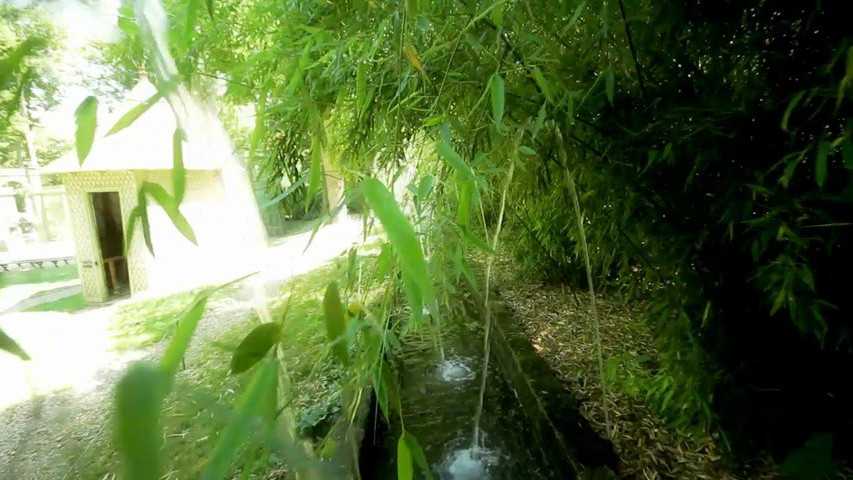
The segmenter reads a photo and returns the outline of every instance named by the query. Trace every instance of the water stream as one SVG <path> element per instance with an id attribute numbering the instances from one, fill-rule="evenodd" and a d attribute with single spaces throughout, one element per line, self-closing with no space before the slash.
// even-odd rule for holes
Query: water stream
<path id="1" fill-rule="evenodd" d="M 406 429 L 418 439 L 433 470 L 441 480 L 492 480 L 560 478 L 549 466 L 529 427 L 527 419 L 511 387 L 493 363 L 487 367 L 489 379 L 480 397 L 481 376 L 484 365 L 483 325 L 480 318 L 443 318 L 442 341 L 445 352 L 445 360 L 435 348 L 431 334 L 411 335 L 405 339 L 403 353 L 399 359 L 401 400 Z M 396 479 L 396 455 L 399 421 L 394 419 L 388 426 L 374 412 L 368 420 L 367 432 L 362 449 L 362 476 L 366 479 Z M 475 428 L 474 413 L 483 402 L 479 428 Z M 474 444 L 475 430 L 478 438 Z"/>

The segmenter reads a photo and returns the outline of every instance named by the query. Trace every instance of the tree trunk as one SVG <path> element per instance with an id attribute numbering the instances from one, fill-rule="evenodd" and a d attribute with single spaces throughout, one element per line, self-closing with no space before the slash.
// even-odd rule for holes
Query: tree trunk
<path id="1" fill-rule="evenodd" d="M 42 241 L 46 241 L 50 236 L 49 226 L 45 215 L 42 191 L 42 183 L 39 171 L 40 167 L 35 152 L 32 135 L 31 124 L 28 107 L 24 95 L 21 95 L 21 113 L 24 119 L 23 126 L 24 147 L 26 151 L 26 161 L 23 166 L 27 180 L 27 190 L 26 194 L 29 199 L 39 238 Z"/>

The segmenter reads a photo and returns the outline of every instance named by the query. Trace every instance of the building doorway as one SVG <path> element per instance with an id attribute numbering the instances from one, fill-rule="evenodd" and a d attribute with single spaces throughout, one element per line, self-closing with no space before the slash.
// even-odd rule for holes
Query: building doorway
<path id="1" fill-rule="evenodd" d="M 129 295 L 130 291 L 127 260 L 125 255 L 124 240 L 120 200 L 118 192 L 95 192 L 89 193 L 93 210 L 100 250 L 100 263 L 106 283 L 107 298 L 112 298 Z"/>

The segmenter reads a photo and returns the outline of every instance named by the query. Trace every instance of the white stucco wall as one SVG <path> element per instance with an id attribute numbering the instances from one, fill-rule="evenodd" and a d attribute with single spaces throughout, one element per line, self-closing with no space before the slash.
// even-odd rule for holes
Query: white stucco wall
<path id="1" fill-rule="evenodd" d="M 138 221 L 128 253 L 129 276 L 132 295 L 145 291 L 153 295 L 226 281 L 259 269 L 258 257 L 265 246 L 265 238 L 254 203 L 241 202 L 244 196 L 230 194 L 219 170 L 194 170 L 187 172 L 187 188 L 180 209 L 194 230 L 198 245 L 191 244 L 176 228 L 164 210 L 149 196 L 148 211 L 154 254 L 150 254 L 144 243 L 141 226 Z M 64 174 L 63 179 L 84 297 L 92 303 L 106 300 L 102 266 L 93 264 L 100 258 L 89 192 L 117 191 L 120 197 L 123 227 L 127 231 L 129 215 L 137 203 L 139 189 L 144 182 L 158 183 L 173 195 L 171 171 L 149 171 L 80 172 Z"/>
<path id="2" fill-rule="evenodd" d="M 193 230 L 198 244 L 194 245 L 179 232 L 163 209 L 150 199 L 148 210 L 155 256 L 145 253 L 150 288 L 153 293 L 179 290 L 228 280 L 257 269 L 256 257 L 263 246 L 262 235 L 257 226 L 251 227 L 251 216 L 257 214 L 257 206 L 241 204 L 228 194 L 220 171 L 190 171 L 187 175 L 187 188 L 180 210 L 187 219 Z M 146 181 L 160 184 L 171 194 L 173 194 L 171 171 L 138 171 L 134 173 L 137 189 Z"/>

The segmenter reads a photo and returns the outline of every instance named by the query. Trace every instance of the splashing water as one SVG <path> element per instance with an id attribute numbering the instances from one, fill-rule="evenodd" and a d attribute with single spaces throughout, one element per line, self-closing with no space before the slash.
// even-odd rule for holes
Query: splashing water
<path id="1" fill-rule="evenodd" d="M 439 377 L 446 382 L 463 382 L 474 379 L 475 374 L 473 370 L 469 365 L 470 363 L 470 359 L 459 357 L 452 357 L 439 362 L 437 370 Z"/>
<path id="2" fill-rule="evenodd" d="M 493 470 L 499 463 L 499 456 L 496 451 L 481 447 L 472 447 L 452 451 L 441 464 L 440 475 L 443 480 L 486 480 L 490 477 L 489 472 Z"/>

